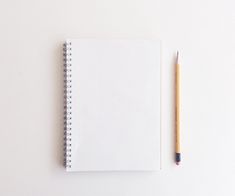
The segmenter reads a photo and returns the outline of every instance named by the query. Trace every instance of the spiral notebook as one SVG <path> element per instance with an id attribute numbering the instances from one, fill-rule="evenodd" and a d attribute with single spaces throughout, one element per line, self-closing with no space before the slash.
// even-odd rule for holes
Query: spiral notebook
<path id="1" fill-rule="evenodd" d="M 65 166 L 67 171 L 152 171 L 160 169 L 161 146 L 160 133 L 160 42 L 155 40 L 103 39 L 68 39 L 64 45 L 64 63 L 65 109 L 64 113 L 65 149 Z"/>

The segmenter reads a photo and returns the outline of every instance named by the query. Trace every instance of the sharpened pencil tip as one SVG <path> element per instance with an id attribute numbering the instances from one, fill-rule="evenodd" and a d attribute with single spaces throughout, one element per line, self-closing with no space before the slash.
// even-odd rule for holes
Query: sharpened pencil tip
<path id="1" fill-rule="evenodd" d="M 178 65 L 179 57 L 179 51 L 177 49 L 176 56 L 176 62 Z"/>

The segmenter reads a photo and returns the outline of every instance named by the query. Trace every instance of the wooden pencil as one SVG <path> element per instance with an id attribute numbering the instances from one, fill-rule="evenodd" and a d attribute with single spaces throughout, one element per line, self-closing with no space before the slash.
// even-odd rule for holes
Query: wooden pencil
<path id="1" fill-rule="evenodd" d="M 180 143 L 180 71 L 179 56 L 179 52 L 177 51 L 175 67 L 175 161 L 178 166 L 181 160 Z"/>

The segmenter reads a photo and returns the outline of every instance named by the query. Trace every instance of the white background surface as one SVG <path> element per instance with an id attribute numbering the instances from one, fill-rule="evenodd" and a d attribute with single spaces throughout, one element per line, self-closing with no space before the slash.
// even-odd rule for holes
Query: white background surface
<path id="1" fill-rule="evenodd" d="M 36 1 L 28 0 L 14 1 L 0 0 L 0 55 L 1 59 L 0 86 L 1 91 L 0 102 L 0 117 L 1 121 L 0 138 L 0 195 L 77 195 L 82 196 L 103 195 L 149 196 L 158 195 L 166 196 L 177 195 L 234 195 L 235 167 L 235 126 L 234 122 L 235 106 L 235 93 L 234 89 L 235 75 L 235 15 L 234 8 L 235 4 L 233 0 L 181 0 L 177 1 L 163 0 L 86 0 L 68 1 L 44 0 Z M 61 43 L 68 37 L 84 37 L 145 38 L 152 37 L 161 39 L 163 44 L 162 63 L 162 125 L 163 171 L 155 173 L 107 173 L 66 173 L 62 166 L 63 120 L 62 112 L 63 108 L 63 97 L 62 58 Z M 182 145 L 183 160 L 181 167 L 176 167 L 173 162 L 173 56 L 176 49 L 181 51 L 182 75 Z"/>

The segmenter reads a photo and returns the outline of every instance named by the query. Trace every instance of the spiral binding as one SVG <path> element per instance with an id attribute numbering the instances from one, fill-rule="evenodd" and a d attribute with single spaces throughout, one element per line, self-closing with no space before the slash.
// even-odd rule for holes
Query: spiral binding
<path id="1" fill-rule="evenodd" d="M 68 42 L 65 42 L 63 46 L 64 66 L 64 166 L 67 168 L 71 168 L 71 154 L 72 148 L 71 150 L 72 144 L 71 145 L 72 135 L 72 87 L 72 43 L 67 41 Z"/>

